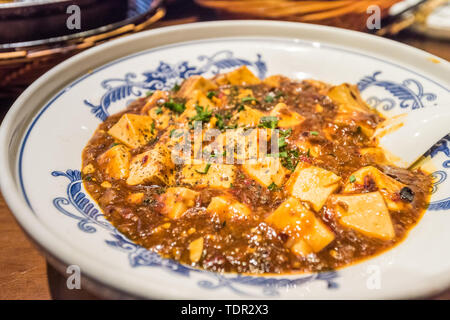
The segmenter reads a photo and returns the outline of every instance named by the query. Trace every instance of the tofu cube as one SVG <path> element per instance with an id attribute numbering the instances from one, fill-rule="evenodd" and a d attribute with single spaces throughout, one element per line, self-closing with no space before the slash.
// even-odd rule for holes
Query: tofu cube
<path id="1" fill-rule="evenodd" d="M 355 111 L 364 113 L 369 111 L 370 109 L 361 97 L 359 91 L 356 86 L 353 86 L 345 83 L 340 85 L 332 87 L 328 93 L 328 97 L 332 99 L 339 107 L 339 111 L 343 113 L 350 113 Z"/>
<path id="2" fill-rule="evenodd" d="M 239 126 L 254 127 L 258 126 L 261 117 L 265 116 L 262 112 L 256 109 L 249 107 L 245 107 L 244 110 L 243 110 L 239 112 L 234 115 L 231 122 L 235 123 Z"/>
<path id="3" fill-rule="evenodd" d="M 225 188 L 230 188 L 235 179 L 236 173 L 236 169 L 234 165 L 214 163 L 209 164 L 205 163 L 198 164 L 188 164 L 183 166 L 178 178 L 180 183 L 196 187 Z"/>
<path id="4" fill-rule="evenodd" d="M 120 119 L 107 133 L 127 146 L 131 148 L 135 148 L 146 145 L 155 135 L 154 129 L 152 127 L 153 119 L 148 116 L 132 114 L 124 114 Z"/>
<path id="5" fill-rule="evenodd" d="M 274 75 L 268 77 L 263 80 L 263 83 L 273 88 L 280 88 L 282 83 L 283 82 L 285 81 L 290 82 L 290 79 L 280 75 Z"/>
<path id="6" fill-rule="evenodd" d="M 322 208 L 330 194 L 334 192 L 338 188 L 341 178 L 332 172 L 326 170 L 319 167 L 309 165 L 305 163 L 299 163 L 296 169 L 287 182 L 287 191 L 293 196 L 302 200 L 302 201 L 309 202 L 315 211 L 318 212 Z"/>
<path id="7" fill-rule="evenodd" d="M 391 219 L 383 198 L 380 192 L 371 192 L 373 193 L 368 193 L 352 195 L 333 195 L 330 200 L 336 209 L 339 215 L 339 222 L 346 227 L 351 228 L 369 237 L 377 238 L 383 240 L 390 240 L 395 237 L 395 233 Z"/>
<path id="8" fill-rule="evenodd" d="M 288 235 L 287 246 L 295 253 L 299 255 L 304 256 L 311 253 L 320 251 L 336 238 L 333 233 L 322 221 L 315 217 L 314 213 L 306 208 L 297 198 L 290 197 L 281 204 L 270 216 L 266 218 L 266 222 L 278 230 Z"/>
<path id="9" fill-rule="evenodd" d="M 288 172 L 281 164 L 280 158 L 272 157 L 266 157 L 264 158 L 257 159 L 257 163 L 253 164 L 248 161 L 242 165 L 242 169 L 253 179 L 262 185 L 267 187 L 273 183 L 278 186 L 282 186 L 286 180 L 286 176 Z"/>
<path id="10" fill-rule="evenodd" d="M 305 118 L 298 113 L 294 111 L 289 109 L 287 105 L 283 103 L 278 103 L 270 113 L 270 116 L 274 116 L 278 118 L 278 126 L 282 128 L 294 127 L 304 122 Z"/>
<path id="11" fill-rule="evenodd" d="M 182 84 L 181 87 L 177 93 L 177 96 L 187 99 L 191 98 L 198 93 L 194 91 L 199 91 L 205 94 L 206 93 L 211 90 L 216 90 L 217 88 L 216 84 L 209 80 L 203 77 L 198 75 L 194 75 L 185 80 Z"/>
<path id="12" fill-rule="evenodd" d="M 352 86 L 345 83 L 338 86 L 333 87 L 329 90 L 328 95 L 339 108 L 336 116 L 334 120 L 335 124 L 354 126 L 358 125 L 366 136 L 371 137 L 376 130 L 369 125 L 363 119 L 368 116 L 370 108 L 361 97 L 359 91 L 356 86 Z"/>
<path id="13" fill-rule="evenodd" d="M 128 148 L 121 144 L 119 144 L 106 151 L 97 158 L 97 162 L 99 166 L 107 176 L 113 179 L 124 179 L 128 177 L 129 173 L 129 169 L 131 156 Z"/>
<path id="14" fill-rule="evenodd" d="M 253 85 L 260 84 L 261 80 L 257 77 L 244 65 L 228 73 L 221 75 L 216 78 L 216 82 L 220 85 L 224 84 L 239 85 Z"/>
<path id="15" fill-rule="evenodd" d="M 160 211 L 167 216 L 172 219 L 177 219 L 181 217 L 188 209 L 194 207 L 196 198 L 199 194 L 199 193 L 190 189 L 182 187 L 175 187 L 171 188 L 168 188 L 166 192 L 162 196 L 161 194 L 160 200 L 164 205 Z"/>
<path id="16" fill-rule="evenodd" d="M 238 219 L 247 219 L 251 214 L 251 210 L 245 205 L 237 201 L 229 196 L 219 196 L 217 197 L 212 197 L 211 201 L 206 210 L 209 213 L 218 215 L 221 221 L 225 221 L 231 219 L 233 220 Z"/>
<path id="17" fill-rule="evenodd" d="M 167 91 L 164 91 L 156 90 L 151 96 L 147 98 L 147 101 L 143 108 L 141 109 L 141 113 L 145 115 L 153 108 L 157 105 L 158 101 L 162 101 L 166 102 L 167 101 L 169 96 Z"/>
<path id="18" fill-rule="evenodd" d="M 186 111 L 184 112 L 191 110 L 194 112 L 188 116 L 194 116 L 196 113 L 195 106 L 197 105 L 203 107 L 203 108 L 212 109 L 216 106 L 212 99 L 207 98 L 206 94 L 203 92 L 199 90 L 195 90 L 192 94 L 190 99 L 186 102 Z"/>
<path id="19" fill-rule="evenodd" d="M 154 107 L 148 111 L 149 116 L 152 118 L 155 124 L 155 128 L 158 130 L 163 130 L 169 127 L 171 124 L 175 116 L 173 112 L 170 110 L 166 108 L 160 108 Z"/>
<path id="20" fill-rule="evenodd" d="M 130 171 L 127 181 L 127 185 L 135 185 L 147 183 L 153 183 L 157 184 L 161 183 L 169 185 L 174 181 L 174 174 L 173 172 L 175 167 L 171 157 L 171 151 L 164 145 L 158 143 L 150 150 L 137 155 L 131 160 Z"/>
<path id="21" fill-rule="evenodd" d="M 353 173 L 352 176 L 355 177 L 355 181 L 351 182 L 349 181 L 345 186 L 343 190 L 344 193 L 352 193 L 360 191 L 363 186 L 369 181 L 373 183 L 383 196 L 389 210 L 396 211 L 401 211 L 407 204 L 401 200 L 399 194 L 401 189 L 406 186 L 402 183 L 388 176 L 373 166 L 366 166 Z"/>

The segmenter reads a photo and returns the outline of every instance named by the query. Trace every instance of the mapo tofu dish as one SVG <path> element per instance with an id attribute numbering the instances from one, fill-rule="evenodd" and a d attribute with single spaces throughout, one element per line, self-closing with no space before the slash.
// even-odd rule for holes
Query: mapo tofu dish
<path id="1" fill-rule="evenodd" d="M 170 90 L 151 92 L 130 104 L 126 110 L 111 116 L 100 125 L 83 151 L 82 175 L 85 188 L 98 203 L 107 219 L 123 234 L 136 243 L 163 256 L 195 267 L 217 272 L 233 272 L 253 274 L 307 272 L 332 270 L 378 254 L 400 242 L 418 221 L 426 209 L 432 180 L 419 169 L 396 168 L 378 145 L 376 132 L 385 119 L 363 101 L 356 86 L 345 84 L 335 86 L 313 80 L 296 81 L 283 76 L 271 76 L 261 81 L 244 66 L 225 74 L 219 74 L 210 79 L 192 76 Z"/>

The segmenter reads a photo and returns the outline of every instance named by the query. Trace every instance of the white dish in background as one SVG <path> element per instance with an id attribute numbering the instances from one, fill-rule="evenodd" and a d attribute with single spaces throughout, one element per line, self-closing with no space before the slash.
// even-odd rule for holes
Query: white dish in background
<path id="1" fill-rule="evenodd" d="M 450 40 L 450 2 L 446 2 L 448 3 L 440 7 L 439 7 L 430 14 L 427 18 L 425 24 L 415 23 L 412 27 L 413 30 L 417 32 L 431 37 L 440 38 L 444 40 Z"/>
<path id="2" fill-rule="evenodd" d="M 257 21 L 221 21 L 162 28 L 119 39 L 77 55 L 51 70 L 30 86 L 15 103 L 4 120 L 0 132 L 0 182 L 3 195 L 19 223 L 58 269 L 63 272 L 65 265 L 78 265 L 89 280 L 87 285 L 98 294 L 109 297 L 233 299 L 246 298 L 324 299 L 371 298 L 412 298 L 434 294 L 450 286 L 450 256 L 448 252 L 450 216 L 450 179 L 446 179 L 450 169 L 449 135 L 431 150 L 428 166 L 434 167 L 435 185 L 430 208 L 405 241 L 384 254 L 332 273 L 254 277 L 231 274 L 222 275 L 194 269 L 160 257 L 131 243 L 106 221 L 80 184 L 81 151 L 105 115 L 122 110 L 128 102 L 155 88 L 170 87 L 182 78 L 194 74 L 209 76 L 245 64 L 261 77 L 273 74 L 283 74 L 292 78 L 313 78 L 336 84 L 342 82 L 359 83 L 363 97 L 386 115 L 415 112 L 423 108 L 432 109 L 438 114 L 450 104 L 449 63 L 424 52 L 381 38 L 335 28 L 296 23 Z"/>
<path id="3" fill-rule="evenodd" d="M 429 15 L 426 19 L 426 23 L 422 24 L 417 22 L 413 24 L 410 28 L 417 33 L 432 37 L 444 39 L 450 39 L 450 1 L 446 1 L 448 2 L 440 6 L 433 11 Z M 421 2 L 423 0 L 405 0 L 395 4 L 390 8 L 389 12 L 392 16 L 398 14 L 409 7 L 413 6 Z"/>

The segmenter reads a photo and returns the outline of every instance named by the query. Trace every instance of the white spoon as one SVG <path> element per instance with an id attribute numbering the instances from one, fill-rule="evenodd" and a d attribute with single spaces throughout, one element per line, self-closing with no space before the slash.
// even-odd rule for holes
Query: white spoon
<path id="1" fill-rule="evenodd" d="M 379 140 L 380 146 L 394 156 L 392 160 L 395 165 L 404 168 L 409 168 L 438 141 L 450 133 L 450 107 L 444 108 L 440 108 L 439 111 L 445 110 L 445 112 L 436 112 L 431 108 L 415 110 L 407 114 L 399 115 L 385 121 L 375 133 Z"/>

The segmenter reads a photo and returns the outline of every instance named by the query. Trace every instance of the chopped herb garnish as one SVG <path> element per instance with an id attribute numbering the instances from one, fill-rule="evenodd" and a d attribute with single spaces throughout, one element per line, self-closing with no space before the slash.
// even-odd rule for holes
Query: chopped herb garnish
<path id="1" fill-rule="evenodd" d="M 273 181 L 268 187 L 268 188 L 270 191 L 274 191 L 278 189 L 278 187 Z"/>
<path id="2" fill-rule="evenodd" d="M 196 105 L 195 108 L 197 112 L 197 113 L 194 117 L 190 118 L 190 122 L 196 121 L 207 122 L 209 121 L 212 115 L 212 111 L 211 111 L 206 108 Z"/>
<path id="3" fill-rule="evenodd" d="M 211 99 L 215 96 L 217 95 L 215 91 L 209 91 L 207 94 L 207 98 Z"/>
<path id="4" fill-rule="evenodd" d="M 269 103 L 274 101 L 274 97 L 271 95 L 267 95 L 264 99 L 265 102 L 269 102 Z"/>
<path id="5" fill-rule="evenodd" d="M 182 136 L 183 134 L 183 130 L 179 129 L 181 130 L 176 129 L 172 129 L 170 132 L 170 137 L 173 138 L 177 138 Z"/>
<path id="6" fill-rule="evenodd" d="M 253 97 L 245 97 L 240 100 L 245 103 L 246 102 L 257 101 L 257 99 Z"/>
<path id="7" fill-rule="evenodd" d="M 179 91 L 180 87 L 181 88 L 179 84 L 177 83 L 172 87 L 172 91 L 176 92 Z"/>
<path id="8" fill-rule="evenodd" d="M 119 145 L 121 143 L 116 142 L 112 144 L 112 147 Z"/>
<path id="9" fill-rule="evenodd" d="M 163 111 L 161 107 L 157 107 L 155 110 L 155 113 L 158 115 L 162 113 Z"/>
<path id="10" fill-rule="evenodd" d="M 281 158 L 285 158 L 289 156 L 288 155 L 287 151 L 281 151 L 283 152 L 268 154 L 269 157 Z"/>
<path id="11" fill-rule="evenodd" d="M 223 118 L 220 114 L 215 114 L 216 120 L 217 118 L 216 125 L 219 130 L 223 130 L 225 128 L 225 124 Z"/>
<path id="12" fill-rule="evenodd" d="M 277 126 L 278 122 L 278 118 L 274 116 L 264 116 L 266 117 L 261 117 L 259 126 L 271 129 L 275 129 Z"/>
<path id="13" fill-rule="evenodd" d="M 281 162 L 283 166 L 291 171 L 294 171 L 298 163 L 299 154 L 298 150 L 294 150 L 296 149 L 292 150 L 287 150 L 288 155 L 286 158 L 282 158 Z"/>
<path id="14" fill-rule="evenodd" d="M 151 97 L 149 96 L 153 95 L 154 91 L 150 91 L 152 90 L 148 91 L 145 93 L 146 97 Z"/>
<path id="15" fill-rule="evenodd" d="M 203 171 L 196 170 L 197 173 L 203 174 L 207 174 L 207 172 L 208 172 L 211 165 L 209 162 L 208 165 L 207 163 Z"/>
<path id="16" fill-rule="evenodd" d="M 292 132 L 292 128 L 291 128 L 284 130 L 280 130 L 279 134 L 281 135 L 279 136 L 286 137 L 290 136 L 290 135 Z"/>
<path id="17" fill-rule="evenodd" d="M 319 132 L 315 131 L 310 131 L 310 135 L 317 136 L 319 135 Z"/>
<path id="18" fill-rule="evenodd" d="M 356 177 L 353 175 L 351 175 L 349 179 L 350 183 L 354 183 L 356 181 Z"/>
<path id="19" fill-rule="evenodd" d="M 275 98 L 277 99 L 285 95 L 283 92 L 280 91 L 276 93 Z"/>
<path id="20" fill-rule="evenodd" d="M 281 136 L 278 140 L 278 146 L 279 148 L 283 148 L 283 147 L 287 146 L 287 143 L 284 136 Z"/>
<path id="21" fill-rule="evenodd" d="M 240 104 L 237 109 L 237 112 L 241 112 L 241 111 L 245 110 L 245 108 L 243 104 Z"/>
<path id="22" fill-rule="evenodd" d="M 220 130 L 230 129 L 234 129 L 237 128 L 237 124 L 231 125 L 227 125 L 224 119 L 224 117 L 229 120 L 231 116 L 232 115 L 226 114 L 223 118 L 223 116 L 219 114 L 215 114 L 214 116 L 215 116 L 217 120 L 215 126 Z"/>
<path id="23" fill-rule="evenodd" d="M 171 98 L 169 101 L 164 103 L 163 106 L 177 113 L 181 114 L 186 108 L 184 103 L 180 103 L 176 102 Z"/>
<path id="24" fill-rule="evenodd" d="M 153 135 L 155 128 L 155 122 L 153 121 L 151 125 L 151 132 Z"/>

